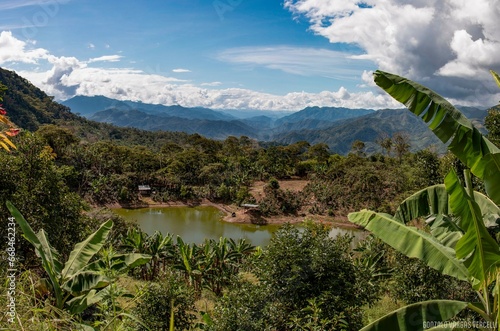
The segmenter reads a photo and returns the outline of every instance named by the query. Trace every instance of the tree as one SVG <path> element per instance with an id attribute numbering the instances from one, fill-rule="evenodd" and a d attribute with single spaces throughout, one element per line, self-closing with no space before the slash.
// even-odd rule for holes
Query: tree
<path id="1" fill-rule="evenodd" d="M 393 135 L 392 139 L 393 143 L 393 147 L 400 164 L 401 164 L 403 156 L 407 154 L 409 152 L 410 146 L 409 140 L 409 136 L 407 133 L 403 132 L 397 132 Z"/>
<path id="2" fill-rule="evenodd" d="M 372 299 L 364 295 L 371 291 L 359 291 L 358 286 L 370 287 L 363 280 L 351 258 L 349 251 L 350 238 L 346 237 L 329 238 L 329 228 L 322 225 L 309 223 L 303 231 L 289 225 L 285 225 L 277 232 L 263 255 L 258 274 L 268 296 L 270 310 L 274 316 L 268 318 L 275 322 L 274 326 L 282 330 L 290 316 L 304 317 L 304 311 L 299 312 L 308 306 L 308 300 L 315 300 L 322 308 L 321 319 L 336 319 L 343 313 L 349 325 L 349 330 L 359 330 L 360 307 Z"/>
<path id="3" fill-rule="evenodd" d="M 357 140 L 353 142 L 351 146 L 351 149 L 354 153 L 355 154 L 361 157 L 365 156 L 366 155 L 364 151 L 365 149 L 365 143 L 359 140 Z"/>
<path id="4" fill-rule="evenodd" d="M 361 273 L 350 253 L 351 238 L 347 236 L 329 237 L 330 228 L 322 224 L 307 223 L 301 230 L 287 223 L 277 231 L 269 246 L 263 250 L 260 258 L 255 261 L 254 277 L 238 277 L 219 300 L 214 310 L 214 330 L 359 330 L 361 318 L 361 306 L 372 301 L 373 297 L 370 293 L 373 287 Z"/>
<path id="5" fill-rule="evenodd" d="M 0 222 L 7 219 L 8 212 L 4 205 L 7 200 L 12 201 L 30 221 L 33 228 L 37 231 L 43 228 L 48 233 L 49 239 L 57 250 L 66 258 L 74 243 L 84 239 L 96 224 L 81 211 L 87 209 L 87 205 L 79 195 L 70 191 L 66 184 L 63 169 L 59 168 L 54 164 L 51 149 L 46 147 L 39 137 L 28 132 L 23 132 L 17 143 L 17 149 L 9 153 L 0 153 L 0 164 L 2 164 L 4 176 L 0 176 Z M 28 265 L 32 260 L 26 247 L 19 247 L 18 253 L 20 258 L 29 258 L 25 261 Z M 0 234 L 5 229 L 1 227 Z"/>
<path id="6" fill-rule="evenodd" d="M 317 144 L 309 147 L 307 154 L 309 158 L 314 158 L 319 163 L 327 163 L 330 156 L 329 149 L 328 145 L 324 143 L 319 143 Z"/>
<path id="7" fill-rule="evenodd" d="M 413 177 L 415 181 L 418 188 L 435 185 L 441 183 L 443 179 L 440 173 L 440 169 L 441 163 L 439 158 L 436 152 L 431 150 L 426 150 L 417 151 L 412 157 L 412 162 L 415 166 L 415 173 Z"/>
<path id="8" fill-rule="evenodd" d="M 385 150 L 387 156 L 390 156 L 392 150 L 393 144 L 393 142 L 389 135 L 385 132 L 384 132 L 380 134 L 376 141 L 378 145 L 380 145 L 383 150 Z"/>
<path id="9" fill-rule="evenodd" d="M 171 312 L 174 312 L 175 330 L 190 330 L 193 325 L 196 318 L 196 308 L 194 303 L 195 299 L 194 291 L 172 274 L 169 277 L 158 282 L 149 282 L 146 287 L 143 295 L 135 308 L 136 313 L 141 320 L 144 321 L 144 325 L 138 325 L 136 330 L 174 330 L 169 328 L 170 324 Z"/>
<path id="10" fill-rule="evenodd" d="M 66 151 L 70 146 L 79 142 L 79 140 L 70 130 L 51 124 L 43 125 L 37 130 L 36 134 L 41 136 L 44 141 L 50 146 L 58 158 L 62 158 L 66 155 Z"/>
<path id="11" fill-rule="evenodd" d="M 411 196 L 402 203 L 394 216 L 377 213 L 367 210 L 349 214 L 349 220 L 364 227 L 397 250 L 410 257 L 418 258 L 428 265 L 444 274 L 469 282 L 477 292 L 481 302 L 476 303 L 454 300 L 433 300 L 409 305 L 387 315 L 367 326 L 362 330 L 411 330 L 422 329 L 424 324 L 429 321 L 436 322 L 448 320 L 467 307 L 479 314 L 484 320 L 490 323 L 489 329 L 493 330 L 500 317 L 498 306 L 491 301 L 492 296 L 497 303 L 500 296 L 499 287 L 489 293 L 492 284 L 500 280 L 500 247 L 487 231 L 488 220 L 499 214 L 500 191 L 498 185 L 500 177 L 500 150 L 480 134 L 470 121 L 444 99 L 432 91 L 419 84 L 398 76 L 380 71 L 375 71 L 375 82 L 397 100 L 403 103 L 414 113 L 428 123 L 432 130 L 466 166 L 464 173 L 466 187 L 465 189 L 453 169 L 445 178 L 444 185 L 437 185 L 422 190 Z M 429 217 L 427 221 L 430 226 L 430 234 L 412 226 L 407 226 L 407 221 L 424 216 Z M 471 172 L 484 181 L 486 190 L 491 199 L 472 190 Z M 495 76 L 499 85 L 500 79 Z"/>

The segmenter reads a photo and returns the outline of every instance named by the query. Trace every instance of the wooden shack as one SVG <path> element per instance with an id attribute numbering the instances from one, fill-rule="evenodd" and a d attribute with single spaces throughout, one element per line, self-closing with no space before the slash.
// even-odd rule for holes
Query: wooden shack
<path id="1" fill-rule="evenodd" d="M 142 196 L 150 196 L 151 194 L 151 187 L 148 185 L 139 185 L 138 188 L 139 194 Z"/>

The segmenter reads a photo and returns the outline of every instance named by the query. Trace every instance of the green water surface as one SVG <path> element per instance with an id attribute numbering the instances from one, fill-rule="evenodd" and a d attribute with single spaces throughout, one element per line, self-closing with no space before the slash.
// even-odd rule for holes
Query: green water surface
<path id="1" fill-rule="evenodd" d="M 139 225 L 141 229 L 150 235 L 159 230 L 163 234 L 170 233 L 175 236 L 179 236 L 186 242 L 202 243 L 207 238 L 218 240 L 221 236 L 234 239 L 245 238 L 253 245 L 266 246 L 270 241 L 274 232 L 278 230 L 279 225 L 261 225 L 234 223 L 230 223 L 222 221 L 223 214 L 219 209 L 209 206 L 201 206 L 199 207 L 159 207 L 149 208 L 127 209 L 123 208 L 113 209 L 114 212 L 128 220 L 135 222 Z M 349 229 L 333 228 L 331 232 L 331 236 L 348 233 L 354 235 L 357 239 L 363 232 Z"/>

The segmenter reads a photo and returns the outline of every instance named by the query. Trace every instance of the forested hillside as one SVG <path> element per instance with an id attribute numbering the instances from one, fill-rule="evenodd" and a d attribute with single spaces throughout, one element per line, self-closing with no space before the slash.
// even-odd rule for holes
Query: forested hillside
<path id="1" fill-rule="evenodd" d="M 394 214 L 404 198 L 428 186 L 442 183 L 449 169 L 462 169 L 463 165 L 451 154 L 439 155 L 435 149 L 416 150 L 411 135 L 421 140 L 417 119 L 400 111 L 381 111 L 356 119 L 372 126 L 370 131 L 356 130 L 343 119 L 337 126 L 355 142 L 341 148 L 344 155 L 333 154 L 326 143 L 342 139 L 332 131 L 326 131 L 312 142 L 301 140 L 288 144 L 262 143 L 245 136 L 213 140 L 196 133 L 153 132 L 90 121 L 72 113 L 15 73 L 0 70 L 7 88 L 2 109 L 23 130 L 11 140 L 17 148 L 9 152 L 1 150 L 0 203 L 0 236 L 7 238 L 12 215 L 16 217 L 17 240 L 15 244 L 17 275 L 17 325 L 27 330 L 70 330 L 85 327 L 94 329 L 165 330 L 172 319 L 180 330 L 263 330 L 267 328 L 283 330 L 358 330 L 365 324 L 394 308 L 424 299 L 474 300 L 476 295 L 468 282 L 443 277 L 438 271 L 404 256 L 372 237 L 359 243 L 355 252 L 350 236 L 328 237 L 332 224 L 345 224 L 349 213 L 367 208 L 380 213 Z M 302 229 L 286 224 L 276 233 L 268 247 L 255 247 L 237 238 L 208 239 L 202 244 L 188 243 L 167 233 L 149 235 L 111 212 L 107 207 L 119 206 L 134 207 L 165 203 L 206 204 L 249 217 L 249 223 L 265 224 L 300 220 Z M 499 143 L 499 112 L 496 108 L 491 110 L 485 122 L 491 141 Z M 145 184 L 153 188 L 149 197 L 140 196 L 138 187 Z M 399 123 L 413 127 L 409 133 L 396 132 Z M 472 184 L 476 190 L 484 192 L 483 182 L 475 178 Z M 369 155 L 371 145 L 367 140 L 374 138 L 379 148 Z M 300 189 L 288 190 L 293 182 L 301 182 Z M 3 271 L 8 268 L 6 256 L 0 262 Z M 7 296 L 1 296 L 0 305 L 7 306 Z M 255 205 L 247 212 L 241 204 Z M 8 244 L 4 241 L 0 249 L 6 253 Z M 0 289 L 7 291 L 7 282 L 1 282 Z"/>

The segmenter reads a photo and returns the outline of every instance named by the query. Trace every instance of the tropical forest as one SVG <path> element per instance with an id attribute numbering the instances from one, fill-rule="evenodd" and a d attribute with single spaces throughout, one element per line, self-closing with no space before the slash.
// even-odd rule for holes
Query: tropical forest
<path id="1" fill-rule="evenodd" d="M 403 109 L 441 144 L 416 149 L 407 130 L 384 133 L 371 140 L 353 139 L 344 153 L 335 153 L 327 143 L 302 140 L 292 142 L 266 141 L 243 135 L 219 139 L 182 131 L 146 130 L 90 120 L 59 103 L 13 71 L 1 69 L 0 200 L 1 264 L 0 329 L 5 330 L 324 330 L 383 330 L 474 329 L 498 330 L 500 323 L 500 206 L 500 106 L 491 107 L 479 126 L 442 97 L 421 84 L 387 72 L 375 71 L 373 82 L 407 108 Z M 114 211 L 118 209 L 131 210 L 148 207 L 193 209 L 210 205 L 221 215 L 215 227 L 228 223 L 275 229 L 266 244 L 255 244 L 246 238 L 221 236 L 194 242 L 177 234 L 155 229 L 150 231 Z M 500 78 L 493 70 L 491 78 L 500 86 Z M 332 236 L 336 228 L 347 230 Z"/>

